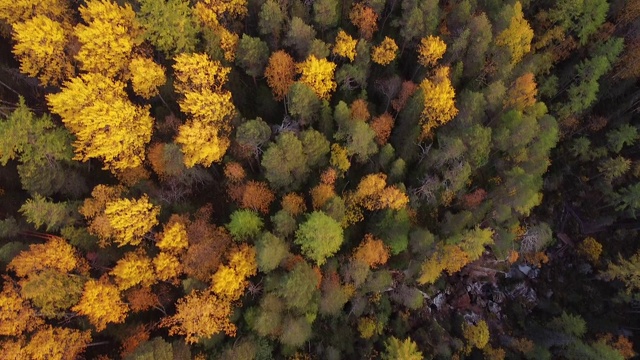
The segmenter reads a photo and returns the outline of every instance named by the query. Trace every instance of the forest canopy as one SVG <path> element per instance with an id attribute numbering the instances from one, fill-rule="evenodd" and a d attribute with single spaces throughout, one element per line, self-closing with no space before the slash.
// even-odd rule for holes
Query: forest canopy
<path id="1" fill-rule="evenodd" d="M 0 1 L 0 359 L 491 359 L 630 359 L 637 356 L 640 286 L 640 222 L 640 158 L 638 154 L 640 98 L 640 0 L 447 0 L 43 0 Z"/>

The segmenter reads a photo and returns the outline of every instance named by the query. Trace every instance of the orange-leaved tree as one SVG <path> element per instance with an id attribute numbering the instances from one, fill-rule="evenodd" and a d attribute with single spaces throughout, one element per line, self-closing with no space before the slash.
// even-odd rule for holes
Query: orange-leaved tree
<path id="1" fill-rule="evenodd" d="M 282 49 L 271 54 L 265 70 L 265 75 L 267 82 L 273 93 L 276 100 L 281 101 L 284 99 L 293 83 L 296 74 L 295 63 L 293 58 Z"/>
<path id="2" fill-rule="evenodd" d="M 377 29 L 377 24 L 378 16 L 372 8 L 361 3 L 355 3 L 349 13 L 349 18 L 352 23 L 357 27 L 362 37 L 368 40 L 372 38 L 373 34 Z"/>

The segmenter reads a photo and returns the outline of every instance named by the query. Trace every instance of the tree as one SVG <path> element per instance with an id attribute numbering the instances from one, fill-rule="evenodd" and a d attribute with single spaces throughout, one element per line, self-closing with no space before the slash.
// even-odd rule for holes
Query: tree
<path id="1" fill-rule="evenodd" d="M 336 26 L 340 18 L 340 2 L 336 0 L 318 0 L 313 3 L 313 16 L 314 22 L 318 25 L 321 30 L 324 30 Z"/>
<path id="2" fill-rule="evenodd" d="M 163 67 L 157 64 L 151 59 L 138 56 L 132 59 L 129 65 L 129 71 L 131 74 L 131 82 L 135 93 L 146 99 L 148 99 L 159 94 L 158 87 L 159 87 L 165 84 L 166 80 Z"/>
<path id="3" fill-rule="evenodd" d="M 72 308 L 72 310 L 88 317 L 92 325 L 94 325 L 97 331 L 103 331 L 108 323 L 121 323 L 125 321 L 129 308 L 127 304 L 122 302 L 119 290 L 116 286 L 108 282 L 105 277 L 99 280 L 89 279 L 85 284 L 83 293 L 79 303 Z"/>
<path id="4" fill-rule="evenodd" d="M 266 43 L 258 38 L 251 37 L 245 34 L 243 34 L 238 44 L 235 60 L 236 64 L 243 68 L 247 74 L 255 78 L 262 75 L 268 60 L 269 54 L 269 49 Z"/>
<path id="5" fill-rule="evenodd" d="M 521 3 L 518 1 L 514 4 L 513 11 L 513 15 L 510 21 L 508 28 L 504 30 L 496 37 L 495 42 L 497 46 L 505 46 L 510 51 L 511 57 L 511 64 L 517 64 L 531 49 L 531 44 L 534 34 L 532 29 L 524 16 Z"/>
<path id="6" fill-rule="evenodd" d="M 321 105 L 320 100 L 312 88 L 309 86 L 300 82 L 294 82 L 289 88 L 287 95 L 287 102 L 289 113 L 294 116 L 300 119 L 301 123 L 310 123 L 312 119 L 316 116 Z"/>
<path id="7" fill-rule="evenodd" d="M 159 50 L 169 56 L 181 53 L 188 53 L 193 51 L 197 43 L 197 37 L 199 29 L 193 18 L 192 9 L 189 5 L 189 1 L 179 0 L 141 0 L 138 14 L 138 18 L 144 29 L 144 36 L 148 40 Z"/>
<path id="8" fill-rule="evenodd" d="M 141 251 L 127 252 L 122 259 L 118 260 L 110 274 L 114 276 L 116 283 L 121 292 L 139 284 L 145 287 L 151 286 L 156 280 L 151 260 Z"/>
<path id="9" fill-rule="evenodd" d="M 90 228 L 95 234 L 104 239 L 109 239 L 115 241 L 119 246 L 140 244 L 144 237 L 158 222 L 157 217 L 160 211 L 160 208 L 151 204 L 147 196 L 143 195 L 140 199 L 120 199 L 106 203 L 104 213 L 108 221 L 108 226 L 106 229 L 97 227 L 95 220 Z"/>
<path id="10" fill-rule="evenodd" d="M 236 332 L 236 326 L 230 322 L 229 318 L 232 312 L 232 306 L 230 301 L 221 297 L 216 296 L 211 290 L 200 291 L 195 290 L 184 297 L 179 299 L 176 304 L 176 312 L 173 316 L 166 317 L 161 321 L 160 326 L 169 328 L 169 335 L 184 335 L 187 343 L 192 344 L 216 334 L 222 332 L 230 336 L 234 336 Z"/>
<path id="11" fill-rule="evenodd" d="M 319 265 L 323 265 L 327 258 L 336 253 L 339 249 L 344 239 L 343 231 L 339 223 L 321 211 L 315 211 L 308 215 L 307 220 L 300 225 L 296 233 L 295 243 L 300 246 L 304 255 L 314 261 Z"/>
<path id="12" fill-rule="evenodd" d="M 353 251 L 353 259 L 365 263 L 371 268 L 375 268 L 379 265 L 384 265 L 387 261 L 389 257 L 389 248 L 380 240 L 375 238 L 370 234 L 366 234 L 359 246 Z"/>
<path id="13" fill-rule="evenodd" d="M 628 259 L 624 259 L 619 253 L 617 263 L 610 262 L 606 271 L 602 273 L 602 277 L 607 280 L 619 280 L 623 282 L 626 288 L 627 293 L 630 294 L 640 288 L 640 253 L 636 253 Z"/>
<path id="14" fill-rule="evenodd" d="M 63 239 L 52 235 L 45 244 L 31 244 L 28 251 L 24 251 L 14 257 L 6 268 L 15 272 L 18 277 L 25 277 L 40 271 L 48 269 L 57 270 L 63 273 L 67 273 L 76 269 L 79 264 L 79 260 L 74 248 Z"/>
<path id="15" fill-rule="evenodd" d="M 449 77 L 449 67 L 441 67 L 436 70 L 435 76 L 431 79 L 427 79 L 423 80 L 420 86 L 424 93 L 424 107 L 420 116 L 420 120 L 422 128 L 422 136 L 427 137 L 432 136 L 433 129 L 444 124 L 452 119 L 457 115 L 458 111 L 455 105 L 455 93 Z"/>
<path id="16" fill-rule="evenodd" d="M 270 57 L 265 71 L 265 75 L 267 82 L 273 93 L 276 100 L 282 101 L 287 93 L 289 92 L 289 89 L 294 82 L 295 73 L 295 63 L 292 57 L 281 49 L 280 51 L 273 52 Z"/>
<path id="17" fill-rule="evenodd" d="M 127 68 L 133 49 L 140 44 L 142 31 L 131 5 L 127 4 L 123 7 L 108 0 L 91 0 L 79 7 L 79 12 L 87 25 L 79 24 L 74 28 L 74 34 L 82 45 L 75 59 L 80 62 L 80 68 L 85 71 L 100 74 L 110 78 L 122 76 L 122 71 Z"/>
<path id="18" fill-rule="evenodd" d="M 419 360 L 423 359 L 423 355 L 419 350 L 416 343 L 412 340 L 408 338 L 404 340 L 400 340 L 393 336 L 385 341 L 385 351 L 383 354 L 382 358 L 386 360 Z"/>
<path id="19" fill-rule="evenodd" d="M 331 92 L 335 91 L 337 85 L 333 79 L 336 66 L 336 64 L 328 61 L 325 59 L 317 59 L 314 55 L 310 55 L 305 61 L 296 66 L 297 70 L 301 75 L 299 81 L 312 89 L 320 99 L 329 100 L 331 96 Z"/>
<path id="20" fill-rule="evenodd" d="M 508 89 L 504 104 L 505 109 L 509 109 L 512 108 L 521 111 L 535 104 L 537 92 L 536 84 L 533 73 L 526 73 L 516 79 L 513 85 Z"/>
<path id="21" fill-rule="evenodd" d="M 291 132 L 284 132 L 276 138 L 276 142 L 270 144 L 263 156 L 261 163 L 265 170 L 265 176 L 273 189 L 280 190 L 294 190 L 299 188 L 306 179 L 310 171 L 303 148 L 302 142 Z"/>
<path id="22" fill-rule="evenodd" d="M 70 56 L 65 51 L 68 42 L 69 34 L 68 29 L 65 29 L 64 25 L 43 15 L 38 15 L 30 19 L 13 25 L 13 37 L 16 44 L 13 49 L 13 53 L 20 59 L 20 71 L 32 77 L 37 77 L 44 85 L 58 85 L 72 75 L 74 71 Z"/>
<path id="23" fill-rule="evenodd" d="M 256 252 L 254 247 L 243 244 L 238 248 L 234 249 L 230 252 L 229 257 L 228 265 L 221 265 L 211 278 L 211 290 L 217 295 L 224 299 L 231 301 L 236 301 L 241 298 L 248 283 L 247 278 L 256 274 L 257 272 Z"/>
<path id="24" fill-rule="evenodd" d="M 46 224 L 46 232 L 57 231 L 64 227 L 72 225 L 77 221 L 76 217 L 77 213 L 74 205 L 67 202 L 54 203 L 37 194 L 30 199 L 27 199 L 25 203 L 20 207 L 19 212 L 25 216 L 27 221 L 35 226 L 35 228 L 39 228 Z"/>
<path id="25" fill-rule="evenodd" d="M 352 62 L 354 61 L 356 54 L 356 48 L 357 40 L 353 39 L 352 37 L 342 30 L 340 30 L 337 35 L 332 51 L 332 54 L 347 58 Z"/>
<path id="26" fill-rule="evenodd" d="M 256 258 L 259 270 L 265 273 L 268 273 L 277 268 L 289 253 L 289 249 L 288 245 L 285 241 L 269 232 L 264 232 L 256 242 Z"/>
<path id="27" fill-rule="evenodd" d="M 397 55 L 398 47 L 393 39 L 385 37 L 383 41 L 377 46 L 373 47 L 371 55 L 372 61 L 381 65 L 386 65 L 390 63 L 395 59 Z"/>
<path id="28" fill-rule="evenodd" d="M 327 156 L 330 150 L 330 144 L 323 134 L 316 130 L 312 129 L 304 130 L 300 135 L 300 139 L 302 143 L 305 155 L 307 159 L 307 164 L 312 168 L 318 168 L 326 165 L 328 162 Z"/>
<path id="29" fill-rule="evenodd" d="M 289 28 L 284 39 L 283 44 L 293 49 L 298 59 L 304 59 L 308 57 L 310 52 L 313 40 L 316 38 L 316 32 L 312 26 L 305 23 L 300 17 L 293 16 L 289 24 Z"/>
<path id="30" fill-rule="evenodd" d="M 71 136 L 65 128 L 56 127 L 50 116 L 46 115 L 37 118 L 25 103 L 24 98 L 20 97 L 17 107 L 5 121 L 0 121 L 0 135 L 5 140 L 0 143 L 0 163 L 4 166 L 11 160 L 16 159 L 20 162 L 17 166 L 20 179 L 23 188 L 33 194 L 37 193 L 43 196 L 49 196 L 54 193 L 65 189 L 65 183 L 74 174 L 63 164 L 69 164 L 73 155 L 71 144 Z"/>
<path id="31" fill-rule="evenodd" d="M 367 40 L 371 40 L 373 34 L 377 29 L 377 24 L 378 16 L 372 8 L 361 3 L 355 3 L 352 7 L 349 13 L 349 18 L 352 23 L 358 28 L 361 37 L 365 38 Z"/>
<path id="32" fill-rule="evenodd" d="M 261 9 L 258 15 L 259 18 L 258 23 L 258 30 L 261 35 L 269 35 L 273 37 L 276 43 L 280 36 L 285 19 L 285 15 L 279 3 L 274 0 L 267 0 L 262 4 Z"/>
<path id="33" fill-rule="evenodd" d="M 63 318 L 66 310 L 78 303 L 81 297 L 85 278 L 74 274 L 68 274 L 52 269 L 47 269 L 36 273 L 29 274 L 28 277 L 20 281 L 21 295 L 26 299 L 30 300 L 32 304 L 38 308 L 41 314 L 49 318 Z"/>
<path id="34" fill-rule="evenodd" d="M 304 198 L 300 195 L 295 193 L 287 193 L 282 199 L 281 203 L 283 210 L 287 212 L 293 216 L 299 215 L 306 211 L 306 206 Z"/>
<path id="35" fill-rule="evenodd" d="M 235 210 L 230 217 L 230 221 L 226 226 L 230 233 L 236 241 L 245 241 L 258 235 L 261 231 L 264 224 L 263 221 L 255 211 L 249 210 Z"/>
<path id="36" fill-rule="evenodd" d="M 275 196 L 271 190 L 265 182 L 250 181 L 244 186 L 244 190 L 240 204 L 243 209 L 250 209 L 259 212 L 265 215 L 269 213 L 269 208 L 271 204 L 275 199 Z"/>
<path id="37" fill-rule="evenodd" d="M 371 127 L 375 133 L 375 137 L 376 143 L 380 146 L 384 146 L 387 142 L 391 134 L 395 121 L 393 117 L 387 111 L 381 115 L 377 117 L 375 117 L 371 123 Z"/>
<path id="38" fill-rule="evenodd" d="M 161 251 L 153 260 L 154 273 L 157 278 L 162 281 L 171 281 L 176 279 L 180 275 L 184 272 L 184 270 L 179 258 L 175 255 L 167 252 Z"/>
<path id="39" fill-rule="evenodd" d="M 597 0 L 569 1 L 565 0 L 557 2 L 556 6 L 549 11 L 549 20 L 556 23 L 567 31 L 572 31 L 576 33 L 579 40 L 579 45 L 586 45 L 590 36 L 595 33 L 601 26 L 605 22 L 609 8 L 609 4 L 607 1 Z"/>
<path id="40" fill-rule="evenodd" d="M 44 324 L 43 319 L 37 316 L 37 312 L 32 308 L 26 300 L 21 297 L 16 286 L 11 279 L 5 276 L 3 279 L 4 280 L 2 292 L 0 292 L 0 335 L 7 336 L 19 336 L 24 332 L 33 330 Z"/>
<path id="41" fill-rule="evenodd" d="M 189 243 L 188 234 L 185 225 L 182 220 L 178 215 L 172 215 L 168 222 L 164 226 L 163 231 L 157 236 L 156 246 L 163 251 L 166 251 L 172 253 L 180 253 L 188 247 Z"/>
<path id="42" fill-rule="evenodd" d="M 91 340 L 91 331 L 80 331 L 75 329 L 54 327 L 48 325 L 34 333 L 30 339 L 28 344 L 23 349 L 26 358 L 37 359 L 50 359 L 73 360 L 79 357 L 84 351 Z"/>
<path id="43" fill-rule="evenodd" d="M 64 84 L 60 93 L 47 95 L 47 100 L 52 112 L 60 115 L 65 125 L 76 137 L 74 144 L 76 156 L 75 160 L 86 161 L 92 158 L 99 158 L 104 161 L 105 167 L 114 172 L 125 169 L 139 167 L 144 159 L 145 145 L 150 141 L 153 124 L 153 120 L 149 114 L 149 106 L 143 107 L 135 105 L 129 101 L 124 90 L 125 84 L 97 73 L 88 73 L 72 79 Z"/>
<path id="44" fill-rule="evenodd" d="M 213 61 L 205 54 L 188 54 L 182 53 L 175 58 L 174 70 L 176 78 L 175 89 L 184 96 L 179 102 L 182 111 L 192 116 L 185 124 L 180 126 L 175 142 L 181 145 L 184 156 L 185 165 L 190 168 L 197 164 L 209 166 L 214 162 L 220 162 L 230 143 L 227 136 L 230 130 L 230 121 L 236 111 L 231 99 L 231 93 L 221 88 L 226 83 L 230 68 L 222 66 L 219 61 Z"/>
<path id="45" fill-rule="evenodd" d="M 437 61 L 443 57 L 446 51 L 447 47 L 445 42 L 438 37 L 430 36 L 422 38 L 417 50 L 418 52 L 418 62 L 423 66 L 427 67 L 436 65 Z"/>
<path id="46" fill-rule="evenodd" d="M 320 279 L 319 275 L 306 261 L 302 260 L 296 264 L 290 272 L 286 274 L 278 289 L 278 293 L 282 298 L 286 307 L 295 310 L 299 313 L 303 314 L 309 311 L 315 296 L 318 292 L 318 288 L 320 284 Z"/>
<path id="47" fill-rule="evenodd" d="M 470 354 L 473 348 L 483 349 L 487 345 L 489 341 L 489 331 L 487 323 L 483 320 L 482 320 L 476 324 L 463 323 L 462 328 L 463 336 L 467 343 L 464 351 L 468 354 Z"/>
<path id="48" fill-rule="evenodd" d="M 4 20 L 8 23 L 12 25 L 22 21 L 41 15 L 45 16 L 53 20 L 61 21 L 67 19 L 69 11 L 69 4 L 64 0 L 49 0 L 43 1 L 28 0 L 20 2 L 4 1 L 0 2 L 0 19 Z"/>

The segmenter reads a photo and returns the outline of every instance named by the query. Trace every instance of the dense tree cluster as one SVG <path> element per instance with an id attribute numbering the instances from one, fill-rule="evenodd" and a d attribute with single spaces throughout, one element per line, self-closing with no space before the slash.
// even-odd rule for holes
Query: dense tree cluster
<path id="1" fill-rule="evenodd" d="M 638 116 L 640 109 L 640 0 L 507 0 L 312 0 L 86 0 L 0 0 L 0 359 L 359 359 L 632 359 L 636 354 L 640 269 L 639 223 L 640 171 Z"/>

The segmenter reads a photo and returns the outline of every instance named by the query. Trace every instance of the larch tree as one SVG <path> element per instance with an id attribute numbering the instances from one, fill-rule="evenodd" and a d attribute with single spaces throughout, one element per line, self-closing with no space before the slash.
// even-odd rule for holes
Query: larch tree
<path id="1" fill-rule="evenodd" d="M 4 282 L 2 292 L 0 292 L 0 335 L 7 336 L 19 336 L 24 332 L 33 330 L 44 324 L 44 321 L 30 305 L 28 301 L 20 296 L 18 289 L 10 278 L 4 277 Z"/>
<path id="2" fill-rule="evenodd" d="M 532 28 L 524 17 L 521 4 L 518 0 L 513 7 L 513 14 L 508 27 L 499 34 L 495 40 L 497 46 L 505 46 L 510 51 L 511 57 L 511 64 L 517 64 L 531 49 L 531 44 L 534 34 Z"/>
<path id="3" fill-rule="evenodd" d="M 160 324 L 163 327 L 169 327 L 169 335 L 184 335 L 186 342 L 190 344 L 198 342 L 200 339 L 207 338 L 220 332 L 223 332 L 230 336 L 234 336 L 236 332 L 236 326 L 228 320 L 232 313 L 233 309 L 231 302 L 227 299 L 217 296 L 210 290 L 201 291 L 195 290 L 186 296 L 178 300 L 176 304 L 176 313 L 169 317 L 165 317 Z"/>
<path id="4" fill-rule="evenodd" d="M 141 44 L 141 37 L 142 31 L 131 5 L 127 4 L 123 7 L 109 0 L 91 0 L 80 6 L 79 11 L 86 24 L 79 24 L 74 28 L 74 33 L 81 45 L 80 49 L 76 56 L 76 60 L 80 62 L 80 68 L 85 71 L 104 75 L 111 78 L 122 76 L 129 63 L 133 49 Z"/>
<path id="5" fill-rule="evenodd" d="M 517 78 L 507 92 L 507 95 L 504 101 L 504 107 L 508 109 L 512 108 L 521 111 L 535 104 L 538 91 L 534 76 L 532 73 L 525 73 L 525 74 Z"/>
<path id="6" fill-rule="evenodd" d="M 123 291 L 139 284 L 145 287 L 150 286 L 156 282 L 156 278 L 153 269 L 152 262 L 143 251 L 136 251 L 126 253 L 123 258 L 117 261 L 110 274 L 114 276 L 116 284 L 121 291 Z"/>
<path id="7" fill-rule="evenodd" d="M 145 146 L 150 141 L 153 124 L 153 120 L 149 114 L 149 106 L 144 107 L 133 104 L 126 96 L 124 83 L 110 79 L 103 75 L 96 73 L 88 73 L 65 82 L 61 92 L 47 95 L 47 100 L 52 112 L 60 115 L 65 125 L 76 137 L 74 144 L 76 156 L 75 160 L 86 161 L 92 158 L 103 159 L 105 167 L 113 172 L 140 166 L 145 157 Z"/>
<path id="8" fill-rule="evenodd" d="M 46 269 L 51 269 L 66 273 L 73 271 L 79 264 L 79 260 L 75 249 L 66 241 L 59 237 L 51 236 L 47 242 L 43 244 L 33 244 L 29 246 L 29 250 L 22 252 L 12 259 L 7 268 L 15 272 L 17 276 L 24 277 Z"/>
<path id="9" fill-rule="evenodd" d="M 226 83 L 230 68 L 222 66 L 218 61 L 213 61 L 205 54 L 182 54 L 176 56 L 174 68 L 176 78 L 175 89 L 184 96 L 179 100 L 181 111 L 191 116 L 186 123 L 180 126 L 175 142 L 181 145 L 184 156 L 184 163 L 189 169 L 197 164 L 209 166 L 214 162 L 220 162 L 230 143 L 228 135 L 231 129 L 230 121 L 237 111 L 231 100 L 231 93 L 221 87 Z"/>
<path id="10" fill-rule="evenodd" d="M 34 359 L 48 359 L 71 360 L 77 359 L 85 350 L 87 346 L 91 341 L 91 331 L 84 331 L 68 328 L 55 327 L 48 325 L 33 334 L 24 348 L 23 353 L 27 358 Z"/>
<path id="11" fill-rule="evenodd" d="M 43 15 L 38 15 L 30 19 L 13 25 L 13 38 L 16 43 L 12 51 L 20 61 L 20 72 L 38 78 L 44 85 L 58 85 L 63 81 L 69 78 L 75 71 L 70 57 L 66 51 L 69 39 L 70 31 L 62 24 Z"/>
<path id="12" fill-rule="evenodd" d="M 105 277 L 99 280 L 91 279 L 85 283 L 84 290 L 80 302 L 71 309 L 80 314 L 88 317 L 92 325 L 94 325 L 97 331 L 103 331 L 109 323 L 121 323 L 125 321 L 129 308 L 127 304 L 122 301 L 120 292 L 117 287 L 109 282 Z"/>
<path id="13" fill-rule="evenodd" d="M 158 87 L 165 85 L 166 79 L 164 68 L 156 63 L 151 59 L 138 56 L 131 60 L 129 67 L 131 82 L 134 92 L 146 99 L 148 99 L 159 94 Z"/>
<path id="14" fill-rule="evenodd" d="M 435 76 L 431 79 L 427 79 L 423 80 L 420 86 L 424 93 L 424 107 L 420 116 L 420 121 L 422 129 L 422 137 L 428 137 L 433 135 L 432 131 L 437 127 L 446 123 L 452 119 L 457 115 L 458 111 L 455 105 L 455 92 L 450 80 L 448 67 L 441 67 L 436 70 Z"/>
<path id="15" fill-rule="evenodd" d="M 383 41 L 379 45 L 372 48 L 371 58 L 373 62 L 382 65 L 387 65 L 392 62 L 397 57 L 398 47 L 393 39 L 386 36 Z"/>
<path id="16" fill-rule="evenodd" d="M 198 25 L 194 22 L 193 11 L 188 1 L 180 0 L 141 0 L 138 15 L 139 20 L 144 29 L 144 36 L 148 40 L 159 50 L 163 52 L 167 55 L 171 55 L 186 52 L 190 52 L 194 50 L 198 40 L 197 36 L 199 31 Z"/>

